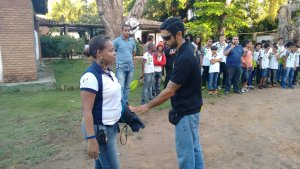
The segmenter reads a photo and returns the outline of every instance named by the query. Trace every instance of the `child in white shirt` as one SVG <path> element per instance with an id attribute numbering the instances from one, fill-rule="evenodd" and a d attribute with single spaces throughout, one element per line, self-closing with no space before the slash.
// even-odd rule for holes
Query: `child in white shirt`
<path id="1" fill-rule="evenodd" d="M 218 94 L 217 89 L 217 83 L 218 75 L 220 71 L 220 62 L 222 61 L 222 57 L 217 53 L 218 47 L 216 46 L 212 46 L 211 49 L 210 63 L 209 70 L 209 84 L 208 88 L 209 90 L 208 94 Z"/>
<path id="2" fill-rule="evenodd" d="M 141 78 L 144 78 L 144 82 L 142 92 L 141 104 L 144 104 L 148 102 L 153 99 L 152 94 L 152 86 L 154 75 L 154 70 L 153 53 L 155 52 L 155 48 L 154 44 L 150 43 L 148 46 L 148 51 L 143 55 L 142 68 L 142 74 Z"/>

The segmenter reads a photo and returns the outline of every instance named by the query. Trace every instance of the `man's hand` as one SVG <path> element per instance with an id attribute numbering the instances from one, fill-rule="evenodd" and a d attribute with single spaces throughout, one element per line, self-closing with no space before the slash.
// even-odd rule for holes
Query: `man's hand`
<path id="1" fill-rule="evenodd" d="M 236 45 L 235 44 L 231 44 L 230 48 L 233 49 Z"/>
<path id="2" fill-rule="evenodd" d="M 89 157 L 93 159 L 97 159 L 99 154 L 99 147 L 98 143 L 96 139 L 90 139 L 89 138 L 87 147 L 88 155 Z"/>
<path id="3" fill-rule="evenodd" d="M 145 104 L 137 107 L 133 107 L 132 106 L 131 111 L 137 113 L 138 114 L 146 112 L 147 112 L 151 109 L 148 107 L 148 104 Z"/>

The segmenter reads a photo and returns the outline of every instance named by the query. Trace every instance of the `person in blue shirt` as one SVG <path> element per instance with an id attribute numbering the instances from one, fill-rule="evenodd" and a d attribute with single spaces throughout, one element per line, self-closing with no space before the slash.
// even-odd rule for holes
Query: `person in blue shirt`
<path id="1" fill-rule="evenodd" d="M 122 27 L 122 35 L 121 35 L 115 39 L 114 39 L 113 43 L 115 48 L 116 54 L 116 75 L 122 88 L 122 100 L 126 103 L 128 104 L 128 97 L 130 90 L 130 83 L 132 82 L 134 71 L 134 58 L 136 50 L 136 44 L 133 38 L 129 37 L 129 33 L 131 28 L 129 25 L 124 24 Z"/>
<path id="2" fill-rule="evenodd" d="M 227 76 L 225 87 L 225 94 L 228 94 L 230 90 L 231 86 L 232 83 L 234 88 L 234 93 L 240 93 L 239 87 L 238 86 L 239 80 L 241 76 L 242 68 L 241 58 L 246 55 L 247 51 L 239 44 L 239 40 L 238 36 L 234 36 L 232 40 L 232 43 L 227 46 L 224 51 L 224 55 L 226 56 L 226 60 Z"/>
<path id="3" fill-rule="evenodd" d="M 201 68 L 199 56 L 196 56 L 193 46 L 188 42 L 184 41 L 184 24 L 180 18 L 172 17 L 163 22 L 164 23 L 160 26 L 161 32 L 161 37 L 171 49 L 176 48 L 176 54 L 174 62 L 174 65 L 170 80 L 166 88 L 156 97 L 148 103 L 137 107 L 132 107 L 131 110 L 137 113 L 147 112 L 152 108 L 161 104 L 171 98 L 171 102 L 172 108 L 169 113 L 169 122 L 175 125 L 175 137 L 177 158 L 179 169 L 204 169 L 204 163 L 202 150 L 199 137 L 199 124 L 200 112 L 202 105 L 201 78 Z"/>

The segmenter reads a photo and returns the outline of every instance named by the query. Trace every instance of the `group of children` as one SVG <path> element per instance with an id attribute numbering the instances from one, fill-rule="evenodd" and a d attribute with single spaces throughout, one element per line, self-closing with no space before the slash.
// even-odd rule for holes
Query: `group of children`
<path id="1" fill-rule="evenodd" d="M 262 41 L 261 43 L 257 43 L 253 48 L 252 41 L 246 40 L 242 43 L 243 45 L 245 54 L 241 58 L 241 79 L 242 83 L 241 94 L 254 88 L 252 82 L 255 77 L 259 89 L 270 87 L 275 87 L 280 82 L 281 88 L 289 88 L 293 89 L 295 84 L 297 86 L 297 80 L 299 68 L 300 47 L 300 41 L 297 41 L 297 43 L 290 41 L 283 45 L 283 39 L 279 38 L 277 43 L 272 44 L 270 41 Z M 204 54 L 202 63 L 204 63 L 205 59 L 209 59 L 209 66 L 208 87 L 208 94 L 218 94 L 217 89 L 218 91 L 218 75 L 220 71 L 220 62 L 222 62 L 222 57 L 223 51 L 217 52 L 219 48 L 215 45 L 211 45 L 210 50 L 209 57 L 205 56 L 208 53 L 203 50 Z M 202 67 L 204 68 L 208 66 L 204 64 Z M 224 73 L 223 76 L 224 79 Z"/>
<path id="2" fill-rule="evenodd" d="M 242 44 L 245 54 L 241 58 L 241 89 L 241 93 L 247 92 L 254 88 L 253 82 L 255 78 L 255 82 L 259 89 L 270 87 L 275 87 L 279 85 L 283 88 L 294 88 L 294 85 L 297 85 L 297 80 L 299 68 L 300 47 L 300 39 L 296 42 L 290 41 L 283 45 L 283 39 L 279 38 L 277 42 L 272 44 L 270 41 L 263 41 L 254 45 L 248 40 L 244 40 Z M 202 76 L 204 87 L 208 81 L 208 95 L 218 94 L 218 89 L 220 89 L 220 74 L 222 74 L 223 82 L 223 87 L 225 86 L 225 82 L 228 77 L 228 70 L 226 70 L 226 56 L 224 55 L 224 51 L 228 44 L 225 41 L 225 36 L 220 36 L 220 42 L 213 43 L 211 39 L 207 40 L 207 45 L 200 50 L 198 46 L 193 44 L 196 51 L 199 51 L 201 58 L 204 79 Z M 160 92 L 160 86 L 163 68 L 166 63 L 166 57 L 164 53 L 164 44 L 160 41 L 156 46 L 152 43 L 146 44 L 146 51 L 143 56 L 142 69 L 142 77 L 144 78 L 144 82 L 142 94 L 141 104 L 144 104 L 156 97 Z"/>

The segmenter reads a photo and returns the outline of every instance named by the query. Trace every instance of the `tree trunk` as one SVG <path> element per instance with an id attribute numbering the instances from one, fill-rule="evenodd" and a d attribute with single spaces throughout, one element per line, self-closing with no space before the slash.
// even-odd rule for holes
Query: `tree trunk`
<path id="1" fill-rule="evenodd" d="M 143 15 L 145 7 L 147 3 L 147 0 L 136 0 L 136 1 L 133 7 L 128 14 L 128 17 L 126 18 L 130 18 L 133 17 L 138 19 Z"/>
<path id="2" fill-rule="evenodd" d="M 123 0 L 96 0 L 98 10 L 98 14 L 101 20 L 104 25 L 106 33 L 109 37 L 114 38 L 120 35 L 122 31 L 122 26 L 124 22 L 123 17 Z M 127 19 L 131 17 L 138 19 L 142 16 L 144 12 L 145 6 L 147 4 L 147 0 L 136 0 L 136 1 L 133 7 L 129 13 Z"/>
<path id="3" fill-rule="evenodd" d="M 218 34 L 219 36 L 224 35 L 225 35 L 226 25 L 225 27 L 225 22 L 227 18 L 227 14 L 225 13 L 221 15 L 221 23 L 218 30 Z M 232 0 L 226 0 L 225 5 L 225 9 L 227 7 L 231 4 Z"/>
<path id="4" fill-rule="evenodd" d="M 288 40 L 289 40 L 289 32 L 287 28 L 288 28 L 289 24 L 289 19 L 290 21 L 289 14 L 288 6 L 283 6 L 279 9 L 278 18 L 278 33 L 279 37 L 283 38 L 285 41 Z"/>
<path id="5" fill-rule="evenodd" d="M 108 36 L 112 38 L 114 38 L 121 34 L 121 29 L 124 22 L 123 19 L 123 0 L 96 0 L 98 10 L 98 14 L 105 28 L 106 34 Z"/>

